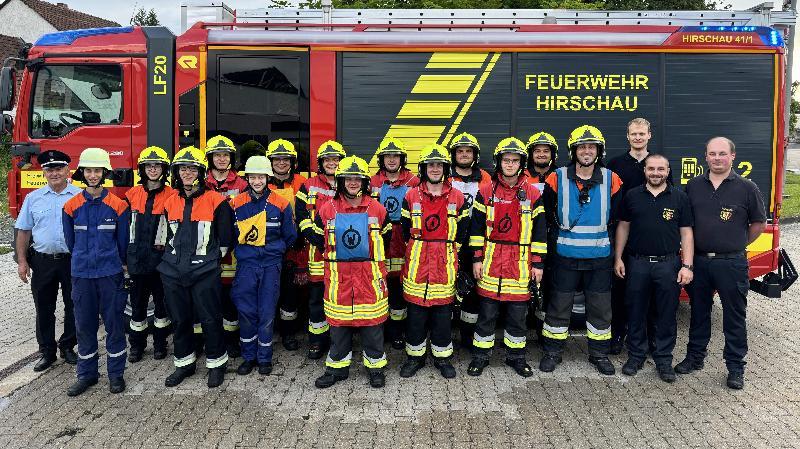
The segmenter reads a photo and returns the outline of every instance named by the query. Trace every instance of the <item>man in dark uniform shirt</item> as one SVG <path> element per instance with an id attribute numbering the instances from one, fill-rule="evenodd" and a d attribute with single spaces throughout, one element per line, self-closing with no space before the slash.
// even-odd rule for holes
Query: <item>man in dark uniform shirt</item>
<path id="1" fill-rule="evenodd" d="M 724 137 L 715 137 L 708 141 L 706 148 L 707 173 L 689 181 L 686 188 L 695 219 L 694 233 L 695 237 L 694 280 L 688 287 L 691 303 L 691 316 L 686 358 L 674 368 L 677 373 L 686 374 L 703 368 L 711 333 L 711 313 L 714 291 L 718 291 L 723 309 L 723 330 L 725 338 L 724 357 L 728 371 L 727 386 L 732 389 L 743 389 L 745 358 L 747 351 L 746 318 L 746 301 L 749 288 L 749 277 L 746 247 L 764 232 L 766 217 L 762 195 L 755 183 L 740 176 L 731 169 L 736 154 L 734 142 Z"/>

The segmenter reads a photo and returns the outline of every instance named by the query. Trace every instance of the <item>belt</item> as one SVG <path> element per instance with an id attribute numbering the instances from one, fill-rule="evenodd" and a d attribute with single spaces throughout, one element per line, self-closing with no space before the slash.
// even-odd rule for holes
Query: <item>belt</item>
<path id="1" fill-rule="evenodd" d="M 744 256 L 745 252 L 743 251 L 736 251 L 734 252 L 710 252 L 706 253 L 702 252 L 697 252 L 696 255 L 707 258 L 718 259 L 734 259 L 739 258 Z"/>
<path id="2" fill-rule="evenodd" d="M 70 257 L 70 253 L 56 253 L 54 254 L 42 253 L 34 250 L 33 252 L 36 256 L 41 257 L 47 259 L 54 260 L 65 259 Z"/>
<path id="3" fill-rule="evenodd" d="M 677 254 L 673 254 L 658 256 L 637 255 L 631 255 L 634 259 L 645 260 L 651 263 L 663 262 L 671 260 L 677 257 Z"/>

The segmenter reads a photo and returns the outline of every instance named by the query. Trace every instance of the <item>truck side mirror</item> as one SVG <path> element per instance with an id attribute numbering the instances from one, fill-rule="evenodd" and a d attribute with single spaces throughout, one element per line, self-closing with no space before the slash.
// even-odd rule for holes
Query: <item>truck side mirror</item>
<path id="1" fill-rule="evenodd" d="M 3 67 L 0 71 L 0 111 L 7 111 L 11 110 L 13 106 L 16 86 L 16 70 L 12 67 Z"/>

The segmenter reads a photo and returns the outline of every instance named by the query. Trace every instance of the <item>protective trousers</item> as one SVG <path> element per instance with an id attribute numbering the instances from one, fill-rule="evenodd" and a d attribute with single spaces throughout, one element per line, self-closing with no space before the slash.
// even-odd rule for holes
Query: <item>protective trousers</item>
<path id="1" fill-rule="evenodd" d="M 734 258 L 710 258 L 697 255 L 694 259 L 694 278 L 688 289 L 691 301 L 691 314 L 687 357 L 698 362 L 704 360 L 711 333 L 711 313 L 714 291 L 718 292 L 723 310 L 723 330 L 725 341 L 723 355 L 727 368 L 731 372 L 743 372 L 746 363 L 744 359 L 748 349 L 746 327 L 746 309 L 749 286 L 748 261 L 743 254 Z"/>
<path id="2" fill-rule="evenodd" d="M 297 325 L 299 313 L 298 308 L 298 304 L 300 295 L 298 286 L 293 284 L 296 267 L 293 262 L 285 260 L 281 271 L 280 288 L 280 293 L 278 301 L 279 323 L 279 330 L 281 337 L 285 339 L 290 336 L 294 336 L 297 331 Z"/>
<path id="3" fill-rule="evenodd" d="M 390 341 L 394 341 L 403 339 L 404 325 L 404 321 L 407 316 L 407 303 L 403 297 L 402 292 L 402 281 L 400 277 L 396 276 L 391 276 L 386 279 L 387 284 L 389 308 L 389 319 L 386 324 L 386 338 Z"/>
<path id="4" fill-rule="evenodd" d="M 330 327 L 326 319 L 324 312 L 324 305 L 323 300 L 324 286 L 324 282 L 311 282 L 309 285 L 309 318 L 308 323 L 309 339 L 309 343 L 322 345 L 327 344 L 330 338 L 329 331 Z"/>
<path id="5" fill-rule="evenodd" d="M 114 275 L 98 278 L 82 278 L 72 277 L 72 292 L 78 348 L 77 378 L 82 379 L 95 379 L 99 378 L 98 365 L 98 344 L 97 333 L 99 329 L 99 319 L 101 315 L 106 333 L 107 368 L 109 378 L 123 377 L 126 361 L 126 352 L 125 329 L 123 315 L 128 293 L 124 288 L 122 272 Z"/>
<path id="6" fill-rule="evenodd" d="M 246 360 L 262 363 L 272 362 L 273 350 L 273 333 L 276 305 L 280 289 L 281 271 L 281 266 L 277 264 L 266 267 L 246 267 L 240 265 L 237 269 L 232 288 L 232 298 L 239 312 L 240 337 L 242 357 Z"/>
<path id="7" fill-rule="evenodd" d="M 240 330 L 239 315 L 236 304 L 232 297 L 232 285 L 223 283 L 221 292 L 222 319 L 225 343 L 229 347 L 239 347 Z"/>
<path id="8" fill-rule="evenodd" d="M 174 363 L 177 368 L 195 364 L 196 358 L 193 336 L 195 319 L 199 320 L 205 342 L 206 366 L 212 368 L 223 366 L 228 360 L 223 333 L 221 306 L 221 280 L 218 272 L 212 272 L 205 276 L 201 276 L 192 284 L 187 286 L 178 279 L 161 274 L 165 293 L 167 309 L 172 320 L 173 326 Z"/>
<path id="9" fill-rule="evenodd" d="M 32 252 L 29 261 L 32 273 L 30 284 L 36 311 L 36 337 L 40 352 L 44 355 L 56 357 L 57 348 L 66 349 L 72 349 L 76 343 L 74 308 L 71 291 L 72 285 L 70 277 L 70 256 L 55 259 L 45 254 Z M 64 306 L 64 331 L 56 343 L 55 332 L 56 320 L 55 313 L 58 301 L 59 284 L 61 287 Z"/>
<path id="10" fill-rule="evenodd" d="M 546 353 L 559 354 L 563 351 L 568 332 L 575 294 L 581 284 L 583 285 L 586 307 L 586 321 L 589 355 L 593 357 L 603 357 L 608 354 L 611 331 L 612 306 L 611 295 L 612 258 L 582 259 L 568 258 L 557 255 L 554 264 L 554 292 L 549 301 L 542 332 L 543 338 L 543 349 Z"/>
<path id="11" fill-rule="evenodd" d="M 379 325 L 361 327 L 331 326 L 330 330 L 331 344 L 328 356 L 326 360 L 326 371 L 334 374 L 347 375 L 352 359 L 352 341 L 354 333 L 359 332 L 362 348 L 363 364 L 368 369 L 381 369 L 387 365 L 386 355 L 383 348 L 383 326 Z"/>
<path id="12" fill-rule="evenodd" d="M 526 327 L 526 319 L 528 308 L 528 301 L 507 301 L 503 302 L 492 299 L 482 297 L 480 301 L 480 311 L 473 338 L 473 347 L 472 351 L 474 359 L 488 361 L 495 343 L 496 322 L 500 313 L 501 306 L 505 308 L 504 322 L 504 343 L 507 349 L 506 360 L 525 359 L 525 353 L 527 328 Z"/>
<path id="13" fill-rule="evenodd" d="M 129 339 L 131 347 L 145 349 L 146 343 L 147 329 L 149 325 L 147 313 L 151 294 L 154 302 L 154 326 L 153 335 L 154 347 L 166 348 L 166 342 L 171 322 L 167 314 L 164 298 L 164 292 L 160 274 L 156 272 L 138 275 L 131 275 L 131 283 L 130 299 L 132 312 L 129 327 Z"/>
<path id="14" fill-rule="evenodd" d="M 677 323 L 676 316 L 681 288 L 677 281 L 677 277 L 680 266 L 680 260 L 676 255 L 667 261 L 651 262 L 647 259 L 629 256 L 626 263 L 626 301 L 628 324 L 627 344 L 629 357 L 639 361 L 645 361 L 648 348 L 648 333 L 647 324 L 651 309 L 655 308 L 656 323 L 653 338 L 655 347 L 651 355 L 657 366 L 671 366 L 677 333 Z"/>
<path id="15" fill-rule="evenodd" d="M 452 305 L 448 304 L 426 307 L 412 303 L 408 303 L 408 315 L 406 319 L 406 352 L 409 357 L 424 357 L 427 349 L 427 339 L 428 329 L 430 329 L 431 349 L 434 358 L 447 358 L 453 355 L 453 347 L 451 330 L 452 318 Z"/>

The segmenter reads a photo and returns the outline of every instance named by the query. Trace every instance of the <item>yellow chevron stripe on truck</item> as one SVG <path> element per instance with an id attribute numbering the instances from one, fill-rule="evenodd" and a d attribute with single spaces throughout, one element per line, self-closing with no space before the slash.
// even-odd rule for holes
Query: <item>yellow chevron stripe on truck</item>
<path id="1" fill-rule="evenodd" d="M 385 137 L 394 137 L 403 141 L 409 154 L 408 165 L 417 164 L 419 151 L 426 145 L 433 143 L 447 144 L 466 115 L 494 67 L 501 53 L 466 53 L 438 52 L 432 54 L 425 68 L 425 73 L 420 74 L 409 95 L 386 132 Z M 372 169 L 377 168 L 377 161 L 374 155 L 370 162 Z"/>

